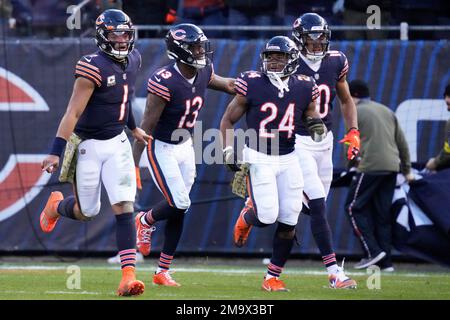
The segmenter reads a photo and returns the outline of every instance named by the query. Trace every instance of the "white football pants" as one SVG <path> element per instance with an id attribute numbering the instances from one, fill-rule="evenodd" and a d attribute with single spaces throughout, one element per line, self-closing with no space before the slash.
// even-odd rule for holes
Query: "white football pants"
<path id="1" fill-rule="evenodd" d="M 136 191 L 136 178 L 131 147 L 130 143 L 126 134 L 123 132 L 112 139 L 104 140 L 89 139 L 81 142 L 78 147 L 78 159 L 76 167 L 76 186 L 78 199 L 81 211 L 85 217 L 95 217 L 100 211 L 101 181 L 105 187 L 111 205 L 126 201 L 134 202 Z"/>
<path id="2" fill-rule="evenodd" d="M 190 191 L 195 179 L 196 172 L 195 161 L 195 156 L 192 139 L 190 139 L 183 143 L 177 144 L 169 144 L 156 139 L 150 139 L 147 149 L 147 166 L 156 185 L 170 205 L 179 209 L 188 209 L 191 204 L 189 196 Z"/>
<path id="3" fill-rule="evenodd" d="M 333 176 L 332 152 L 333 150 L 333 133 L 329 131 L 325 139 L 320 142 L 314 142 L 310 136 L 306 136 L 296 135 L 296 144 L 295 149 L 303 174 L 304 184 L 305 182 L 304 192 L 308 198 L 307 200 L 311 200 L 321 198 L 326 198 L 329 192 Z"/>
<path id="4" fill-rule="evenodd" d="M 303 188 L 303 179 L 301 169 L 295 152 L 286 155 L 274 156 L 265 154 L 246 147 L 243 152 L 244 161 L 250 164 L 247 186 L 248 192 L 252 200 L 259 221 L 265 224 L 272 224 L 278 221 L 285 224 L 293 226 L 297 224 L 302 205 L 301 197 Z"/>

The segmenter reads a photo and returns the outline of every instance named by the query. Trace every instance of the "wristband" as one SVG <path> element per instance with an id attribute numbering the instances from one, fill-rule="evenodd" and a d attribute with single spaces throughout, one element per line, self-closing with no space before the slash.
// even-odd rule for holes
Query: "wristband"
<path id="1" fill-rule="evenodd" d="M 54 141 L 53 142 L 52 148 L 49 154 L 59 156 L 57 157 L 61 157 L 67 142 L 66 140 L 60 137 L 55 137 Z"/>

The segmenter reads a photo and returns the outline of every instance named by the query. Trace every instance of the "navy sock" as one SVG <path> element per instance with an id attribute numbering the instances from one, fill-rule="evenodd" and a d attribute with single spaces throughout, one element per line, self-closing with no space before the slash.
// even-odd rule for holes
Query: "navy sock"
<path id="1" fill-rule="evenodd" d="M 277 267 L 282 269 L 288 259 L 293 246 L 294 240 L 295 230 L 295 226 L 290 226 L 279 222 L 273 239 L 273 251 L 272 256 L 270 262 Z M 269 274 L 279 277 L 279 273 L 274 272 L 276 268 L 269 269 Z"/>
<path id="2" fill-rule="evenodd" d="M 182 234 L 184 222 L 184 212 L 175 216 L 169 218 L 166 223 L 164 235 L 165 235 L 163 248 L 162 252 L 169 256 L 173 256 L 175 252 L 180 239 Z"/>
<path id="3" fill-rule="evenodd" d="M 328 223 L 326 215 L 325 198 L 320 198 L 318 199 L 310 200 L 309 202 L 311 222 L 311 230 L 316 243 L 322 256 L 327 256 L 334 253 L 332 246 L 332 237 L 331 230 Z"/>
<path id="4" fill-rule="evenodd" d="M 120 251 L 130 249 L 134 249 L 136 245 L 136 237 L 135 226 L 133 217 L 133 213 L 125 213 L 116 215 L 116 234 L 117 246 Z"/>
<path id="5" fill-rule="evenodd" d="M 166 220 L 172 217 L 174 217 L 182 215 L 186 212 L 186 209 L 178 209 L 174 207 L 172 207 L 166 202 L 168 201 L 163 200 L 155 205 L 152 209 L 151 211 L 151 215 L 154 221 L 153 223 L 148 224 L 152 224 L 157 221 Z"/>
<path id="6" fill-rule="evenodd" d="M 247 212 L 244 215 L 244 220 L 248 223 L 246 224 L 252 225 L 258 227 L 266 227 L 270 224 L 265 224 L 259 221 L 259 220 L 254 209 L 255 208 L 249 208 Z"/>
<path id="7" fill-rule="evenodd" d="M 75 196 L 71 195 L 61 201 L 58 205 L 58 206 L 57 210 L 60 215 L 74 220 L 77 220 L 74 214 L 74 208 L 76 201 Z"/>

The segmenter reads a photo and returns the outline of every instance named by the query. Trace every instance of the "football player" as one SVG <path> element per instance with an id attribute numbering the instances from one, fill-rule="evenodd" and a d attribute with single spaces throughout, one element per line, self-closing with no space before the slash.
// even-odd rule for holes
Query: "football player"
<path id="1" fill-rule="evenodd" d="M 350 161 L 355 158 L 359 151 L 360 146 L 359 131 L 357 127 L 357 115 L 356 108 L 350 94 L 346 77 L 349 67 L 347 59 L 343 52 L 329 50 L 329 43 L 331 32 L 325 19 L 314 13 L 306 13 L 294 21 L 292 32 L 292 38 L 300 50 L 300 62 L 296 73 L 307 75 L 315 79 L 318 86 L 319 96 L 316 102 L 316 109 L 328 130 L 327 137 L 319 143 L 312 140 L 309 136 L 307 128 L 301 125 L 296 129 L 296 150 L 303 172 L 305 182 L 304 195 L 304 203 L 308 207 L 311 220 L 311 231 L 318 247 L 329 276 L 329 283 L 332 288 L 356 288 L 356 282 L 346 276 L 342 268 L 337 265 L 336 258 L 332 243 L 332 235 L 326 215 L 326 199 L 329 192 L 333 174 L 332 156 L 333 140 L 331 111 L 336 93 L 340 100 L 341 109 L 348 132 L 340 142 L 348 145 L 347 157 Z"/>
<path id="2" fill-rule="evenodd" d="M 133 205 L 136 189 L 136 179 L 131 146 L 124 130 L 125 125 L 130 129 L 135 139 L 144 143 L 150 138 L 143 130 L 137 127 L 134 120 L 129 97 L 134 93 L 136 76 L 141 64 L 141 56 L 134 47 L 135 37 L 135 30 L 129 17 L 123 11 L 110 9 L 104 12 L 97 18 L 95 39 L 99 50 L 95 53 L 84 56 L 77 63 L 75 69 L 75 81 L 72 95 L 65 113 L 61 121 L 50 154 L 42 161 L 42 168 L 50 173 L 55 172 L 66 144 L 73 132 L 82 140 L 78 147 L 74 189 L 75 194 L 64 198 L 60 191 L 52 192 L 40 217 L 40 227 L 45 232 L 51 232 L 61 216 L 77 220 L 92 220 L 100 211 L 101 181 L 105 187 L 116 218 L 116 237 L 121 261 L 122 277 L 117 293 L 122 296 L 138 295 L 144 292 L 144 283 L 136 279 L 135 274 L 136 251 L 135 246 L 135 234 L 133 216 Z"/>
<path id="3" fill-rule="evenodd" d="M 137 246 L 142 255 L 149 255 L 151 248 L 151 233 L 155 230 L 154 225 L 157 221 L 167 220 L 165 228 L 163 248 L 161 252 L 158 267 L 153 277 L 153 284 L 168 286 L 180 286 L 168 273 L 183 229 L 184 216 L 191 204 L 189 195 L 196 174 L 194 149 L 191 135 L 200 111 L 204 104 L 206 88 L 209 88 L 229 93 L 234 95 L 234 79 L 223 78 L 215 74 L 210 57 L 211 52 L 209 40 L 200 28 L 192 24 L 179 24 L 170 29 L 165 39 L 169 58 L 174 59 L 174 63 L 161 67 L 152 74 L 148 81 L 148 93 L 145 112 L 141 126 L 147 132 L 151 133 L 152 137 L 146 149 L 147 164 L 154 182 L 166 199 L 158 203 L 148 212 L 141 212 L 136 216 L 137 240 Z M 133 147 L 133 154 L 137 167 L 145 146 L 141 143 L 135 143 Z"/>
<path id="4" fill-rule="evenodd" d="M 235 86 L 237 94 L 228 106 L 221 122 L 221 132 L 225 147 L 223 151 L 225 163 L 233 172 L 241 169 L 236 163 L 233 149 L 234 125 L 245 113 L 248 129 L 257 133 L 258 139 L 257 143 L 248 142 L 243 152 L 244 162 L 249 163 L 249 173 L 247 177 L 247 190 L 253 206 L 253 210 L 243 210 L 237 220 L 234 230 L 234 242 L 239 247 L 245 243 L 252 227 L 264 227 L 277 223 L 277 227 L 273 239 L 273 253 L 261 289 L 268 291 L 289 291 L 279 278 L 293 245 L 295 234 L 295 229 L 302 206 L 301 196 L 303 188 L 302 171 L 295 152 L 295 129 L 303 119 L 317 141 L 325 137 L 326 129 L 315 107 L 318 90 L 313 79 L 302 75 L 293 75 L 297 70 L 299 59 L 299 52 L 294 42 L 287 37 L 277 36 L 268 41 L 261 54 L 261 72 L 253 71 L 244 72 L 237 78 Z"/>

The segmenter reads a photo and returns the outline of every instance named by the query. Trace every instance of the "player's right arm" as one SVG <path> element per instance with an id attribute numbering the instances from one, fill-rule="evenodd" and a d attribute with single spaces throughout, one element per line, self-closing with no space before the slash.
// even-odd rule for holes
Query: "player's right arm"
<path id="1" fill-rule="evenodd" d="M 75 81 L 73 91 L 66 111 L 60 122 L 56 136 L 51 153 L 43 160 L 41 165 L 42 169 L 50 173 L 55 172 L 58 166 L 60 158 L 65 145 L 73 131 L 78 120 L 86 107 L 89 100 L 95 88 L 94 82 L 82 77 L 78 77 Z"/>
<path id="2" fill-rule="evenodd" d="M 238 171 L 241 169 L 234 163 L 234 151 L 233 147 L 234 137 L 234 125 L 246 112 L 248 107 L 247 104 L 247 98 L 239 94 L 237 94 L 229 104 L 221 120 L 220 126 L 222 141 L 222 145 L 224 157 L 224 161 L 228 168 L 232 171 Z"/>
<path id="3" fill-rule="evenodd" d="M 148 93 L 146 103 L 146 107 L 140 127 L 151 136 L 157 124 L 166 105 L 166 100 L 155 94 Z M 145 146 L 141 141 L 135 140 L 133 144 L 133 156 L 136 168 L 138 167 L 141 156 Z"/>

